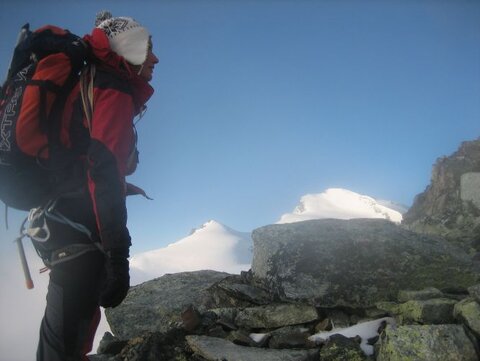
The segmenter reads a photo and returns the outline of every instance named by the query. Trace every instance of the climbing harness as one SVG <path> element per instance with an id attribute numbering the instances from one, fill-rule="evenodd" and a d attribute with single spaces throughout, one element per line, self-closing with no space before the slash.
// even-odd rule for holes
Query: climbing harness
<path id="1" fill-rule="evenodd" d="M 46 267 L 39 271 L 42 272 L 53 267 L 58 264 L 74 259 L 88 252 L 95 251 L 99 251 L 105 253 L 100 243 L 93 241 L 91 233 L 84 225 L 71 220 L 55 209 L 59 198 L 48 202 L 45 206 L 31 209 L 28 215 L 22 223 L 20 229 L 20 235 L 15 240 L 18 246 L 19 254 L 25 278 L 27 288 L 30 289 L 34 287 L 24 249 L 22 241 L 24 237 L 30 238 L 34 244 L 34 247 L 37 253 L 42 259 Z M 50 230 L 46 219 L 67 225 L 84 234 L 93 242 L 91 243 L 78 243 L 72 244 L 53 250 L 51 250 L 45 247 L 50 239 Z"/>

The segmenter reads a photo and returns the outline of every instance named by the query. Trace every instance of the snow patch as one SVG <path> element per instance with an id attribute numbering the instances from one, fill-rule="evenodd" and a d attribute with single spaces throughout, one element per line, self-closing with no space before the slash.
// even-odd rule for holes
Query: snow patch
<path id="1" fill-rule="evenodd" d="M 381 325 L 385 322 L 390 325 L 395 326 L 396 324 L 394 319 L 390 317 L 383 317 L 385 318 L 378 319 L 357 324 L 353 326 L 346 328 L 338 329 L 334 329 L 330 331 L 321 332 L 313 335 L 309 337 L 309 341 L 320 342 L 324 342 L 328 340 L 332 335 L 339 334 L 349 338 L 360 336 L 361 338 L 361 342 L 360 346 L 364 353 L 368 356 L 373 355 L 374 351 L 373 346 L 368 344 L 368 340 L 375 337 L 379 335 L 378 331 Z"/>
<path id="2" fill-rule="evenodd" d="M 257 343 L 261 343 L 268 335 L 269 334 L 263 333 L 251 333 L 249 336 L 253 341 Z"/>

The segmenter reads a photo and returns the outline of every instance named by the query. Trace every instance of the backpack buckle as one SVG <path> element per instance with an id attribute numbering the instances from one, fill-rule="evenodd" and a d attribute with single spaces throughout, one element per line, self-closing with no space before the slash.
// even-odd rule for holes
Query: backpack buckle
<path id="1" fill-rule="evenodd" d="M 43 208 L 34 208 L 29 211 L 28 219 L 29 225 L 25 230 L 25 234 L 32 239 L 38 242 L 45 243 L 50 237 L 50 231 L 47 224 L 46 219 L 45 213 Z"/>

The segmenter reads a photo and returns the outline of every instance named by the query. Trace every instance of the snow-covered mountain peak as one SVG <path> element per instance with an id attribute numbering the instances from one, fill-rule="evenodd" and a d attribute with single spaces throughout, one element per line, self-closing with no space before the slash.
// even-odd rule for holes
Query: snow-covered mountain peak
<path id="1" fill-rule="evenodd" d="M 199 232 L 209 232 L 214 231 L 229 230 L 229 228 L 217 221 L 213 220 L 209 220 L 201 225 L 201 226 L 192 229 L 189 235 L 191 236 L 192 235 Z"/>
<path id="2" fill-rule="evenodd" d="M 225 227 L 221 223 L 212 219 L 206 222 L 200 227 L 201 229 L 209 227 Z"/>
<path id="3" fill-rule="evenodd" d="M 130 261 L 132 272 L 132 283 L 134 284 L 158 277 L 166 273 L 210 269 L 232 273 L 238 273 L 243 270 L 249 270 L 252 257 L 252 242 L 250 233 L 238 232 L 214 220 L 210 220 L 198 228 L 193 230 L 189 235 L 163 248 L 158 249 L 134 255 Z"/>
<path id="4" fill-rule="evenodd" d="M 217 221 L 213 219 L 210 220 L 202 224 L 200 227 L 194 228 L 191 230 L 189 236 L 196 234 L 214 233 L 223 232 L 238 233 L 238 232 Z"/>
<path id="5" fill-rule="evenodd" d="M 306 220 L 328 218 L 348 219 L 359 218 L 384 218 L 396 223 L 400 223 L 402 219 L 402 214 L 397 211 L 382 204 L 373 198 L 368 196 L 359 194 L 352 191 L 340 188 L 330 188 L 322 193 L 304 195 L 301 199 L 299 205 L 295 207 L 292 213 L 283 214 L 277 223 L 291 223 Z"/>

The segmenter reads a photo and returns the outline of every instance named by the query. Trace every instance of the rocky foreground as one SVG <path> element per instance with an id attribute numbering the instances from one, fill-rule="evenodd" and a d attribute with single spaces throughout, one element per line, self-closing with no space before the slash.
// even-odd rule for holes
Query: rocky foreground
<path id="1" fill-rule="evenodd" d="M 130 313 L 128 304 L 109 316 L 114 331 L 119 337 L 105 336 L 94 360 L 195 360 L 262 361 L 339 360 L 435 360 L 442 361 L 479 360 L 478 348 L 480 331 L 480 285 L 470 287 L 467 293 L 446 291 L 430 288 L 418 291 L 401 291 L 395 301 L 380 302 L 374 307 L 364 309 L 324 308 L 303 303 L 267 302 L 265 291 L 250 285 L 250 272 L 239 276 L 229 276 L 219 282 L 214 282 L 217 277 L 225 275 L 212 271 L 173 274 L 147 283 L 150 288 L 136 294 L 143 299 L 155 289 L 157 295 L 168 295 L 173 288 L 176 293 L 183 287 L 189 288 L 191 279 L 202 278 L 203 283 L 213 282 L 211 286 L 196 288 L 197 293 L 186 300 L 197 304 L 188 306 L 176 303 L 161 303 L 152 314 Z M 379 320 L 373 334 L 362 332 L 358 335 L 347 332 L 350 325 L 362 325 L 369 320 Z M 170 314 L 169 320 L 164 319 L 163 331 L 156 330 L 155 322 L 157 317 L 154 313 L 161 315 Z M 328 337 L 318 338 L 314 337 L 333 329 Z M 129 315 L 129 323 L 122 322 L 123 315 Z M 132 332 L 129 327 L 133 323 L 138 331 Z M 215 304 L 225 306 L 211 308 Z"/>
<path id="2" fill-rule="evenodd" d="M 251 271 L 233 275 L 209 270 L 170 274 L 131 288 L 126 300 L 119 307 L 105 311 L 114 336 L 106 334 L 93 361 L 151 361 L 156 360 L 179 361 L 314 361 L 480 361 L 480 139 L 463 144 L 452 156 L 439 159 L 432 172 L 432 182 L 416 200 L 402 225 L 376 219 L 335 220 L 331 219 L 272 225 L 259 228 L 253 232 L 254 254 Z"/>
<path id="3" fill-rule="evenodd" d="M 480 265 L 462 249 L 441 238 L 420 235 L 385 220 L 319 220 L 263 227 L 254 232 L 254 260 L 251 270 L 240 275 L 233 275 L 212 271 L 188 272 L 168 275 L 133 287 L 122 305 L 106 313 L 115 337 L 106 335 L 94 360 L 126 360 L 130 361 L 163 360 L 226 360 L 230 361 L 263 360 L 300 360 L 426 360 L 479 360 L 480 314 Z M 361 330 L 365 324 L 375 325 L 374 329 Z"/>

